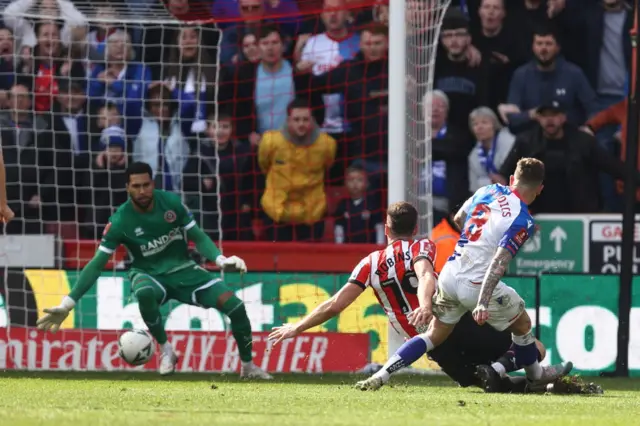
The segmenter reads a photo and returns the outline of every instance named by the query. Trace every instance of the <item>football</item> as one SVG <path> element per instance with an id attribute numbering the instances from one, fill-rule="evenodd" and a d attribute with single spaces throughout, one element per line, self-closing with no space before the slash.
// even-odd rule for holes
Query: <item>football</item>
<path id="1" fill-rule="evenodd" d="M 155 343 L 153 338 L 146 330 L 138 329 L 134 329 L 123 333 L 119 338 L 118 343 L 120 356 L 124 361 L 133 366 L 138 366 L 147 363 L 152 357 L 155 351 Z"/>

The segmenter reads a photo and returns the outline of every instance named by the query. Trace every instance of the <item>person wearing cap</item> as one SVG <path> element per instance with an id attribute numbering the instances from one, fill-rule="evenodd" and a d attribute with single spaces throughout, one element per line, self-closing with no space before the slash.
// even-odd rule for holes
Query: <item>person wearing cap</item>
<path id="1" fill-rule="evenodd" d="M 534 110 L 538 123 L 531 129 L 517 136 L 513 148 L 500 169 L 500 174 L 504 180 L 514 172 L 518 160 L 523 157 L 537 158 L 545 163 L 545 174 L 544 191 L 532 206 L 534 213 L 598 213 L 601 207 L 597 170 L 619 179 L 624 179 L 624 167 L 620 160 L 601 147 L 595 138 L 568 121 L 566 110 L 562 103 L 554 100 L 541 106 Z"/>

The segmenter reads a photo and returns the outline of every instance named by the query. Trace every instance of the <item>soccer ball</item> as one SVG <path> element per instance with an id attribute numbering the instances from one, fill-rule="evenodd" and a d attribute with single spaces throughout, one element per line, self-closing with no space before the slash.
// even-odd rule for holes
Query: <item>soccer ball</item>
<path id="1" fill-rule="evenodd" d="M 133 366 L 137 366 L 145 364 L 151 359 L 155 351 L 155 343 L 153 337 L 145 330 L 139 329 L 135 329 L 126 332 L 118 338 L 119 355 L 124 361 Z"/>

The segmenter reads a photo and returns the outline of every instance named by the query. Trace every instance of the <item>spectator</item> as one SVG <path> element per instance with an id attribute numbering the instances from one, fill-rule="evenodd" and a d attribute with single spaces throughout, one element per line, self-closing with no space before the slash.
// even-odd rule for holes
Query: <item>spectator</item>
<path id="1" fill-rule="evenodd" d="M 6 28 L 0 28 L 0 110 L 4 109 L 9 107 L 8 98 L 8 93 L 14 85 L 18 71 L 18 59 L 16 55 L 14 55 L 14 40 L 12 32 Z"/>
<path id="2" fill-rule="evenodd" d="M 622 163 L 601 147 L 593 136 L 581 131 L 567 119 L 567 115 L 562 108 L 562 104 L 556 101 L 548 105 L 543 105 L 536 111 L 540 124 L 517 137 L 512 150 L 499 171 L 504 184 L 515 169 L 518 159 L 525 157 L 537 158 L 545 163 L 545 187 L 541 195 L 532 206 L 536 213 L 597 213 L 600 208 L 600 199 L 598 191 L 593 190 L 598 187 L 598 174 L 594 171 L 603 171 L 618 179 L 624 179 L 624 169 Z"/>
<path id="3" fill-rule="evenodd" d="M 38 43 L 33 50 L 33 57 L 24 59 L 24 66 L 23 71 L 31 76 L 33 80 L 32 84 L 34 95 L 34 109 L 38 112 L 43 112 L 50 111 L 52 104 L 52 98 L 58 90 L 56 82 L 56 78 L 64 61 L 62 57 L 62 47 L 60 41 L 60 34 L 57 26 L 53 21 L 42 22 L 37 25 L 36 30 Z"/>
<path id="4" fill-rule="evenodd" d="M 475 147 L 468 156 L 469 178 L 469 192 L 474 193 L 480 188 L 489 184 L 501 182 L 501 178 L 498 174 L 503 163 L 511 151 L 515 138 L 508 129 L 503 127 L 495 113 L 489 107 L 479 107 L 470 114 L 469 125 L 477 143 Z"/>
<path id="5" fill-rule="evenodd" d="M 588 133 L 594 135 L 607 126 L 614 126 L 619 129 L 615 134 L 613 138 L 615 145 L 616 151 L 619 151 L 619 157 L 623 163 L 626 159 L 626 151 L 628 120 L 628 100 L 624 99 L 623 101 L 619 102 L 600 112 L 591 118 L 582 129 Z M 622 196 L 624 189 L 624 182 L 620 179 L 616 184 L 617 193 Z M 638 188 L 636 195 L 636 199 L 640 207 L 640 188 Z M 640 159 L 638 162 L 638 168 L 640 171 Z M 617 201 L 622 201 L 617 197 Z"/>
<path id="6" fill-rule="evenodd" d="M 294 50 L 294 58 L 296 62 L 301 60 L 303 50 L 309 39 L 314 35 L 326 33 L 328 29 L 326 24 L 326 12 L 333 10 L 335 14 L 343 14 L 345 22 L 345 27 L 350 29 L 349 32 L 356 26 L 354 14 L 358 13 L 354 9 L 351 0 L 318 0 L 319 11 L 315 11 L 301 24 L 300 34 L 298 34 Z M 368 9 L 368 19 L 359 23 L 365 25 L 371 21 L 371 13 L 372 9 Z"/>
<path id="7" fill-rule="evenodd" d="M 272 18 L 278 23 L 284 26 L 291 26 L 290 30 L 293 34 L 295 30 L 295 23 L 300 17 L 300 12 L 296 0 L 262 0 L 264 3 L 263 7 L 265 17 Z M 259 6 L 253 3 L 240 4 L 242 0 L 213 0 L 212 16 L 219 22 L 219 26 L 224 29 L 230 26 L 229 22 L 237 21 L 238 18 L 242 18 L 244 14 L 250 12 L 246 9 L 250 7 L 254 8 Z"/>
<path id="8" fill-rule="evenodd" d="M 631 42 L 630 31 L 633 24 L 634 15 L 631 10 L 623 0 L 599 0 L 585 5 L 586 10 L 584 14 L 585 26 L 583 45 L 585 53 L 584 58 L 584 70 L 588 79 L 598 96 L 599 106 L 598 110 L 602 110 L 622 100 L 626 95 L 626 84 L 628 64 L 631 60 Z"/>
<path id="9" fill-rule="evenodd" d="M 206 133 L 207 137 L 201 143 L 203 156 L 209 164 L 209 168 L 216 174 L 219 184 L 220 207 L 222 218 L 222 239 L 230 241 L 251 239 L 251 216 L 250 212 L 252 203 L 250 198 L 252 194 L 251 188 L 246 188 L 242 185 L 246 182 L 253 183 L 245 178 L 251 174 L 251 147 L 247 142 L 243 142 L 233 139 L 233 121 L 230 115 L 222 113 L 216 118 L 215 114 L 210 115 Z M 215 192 L 218 188 L 207 188 L 207 191 Z"/>
<path id="10" fill-rule="evenodd" d="M 279 27 L 271 21 L 266 18 L 265 6 L 263 0 L 237 0 L 241 22 L 227 28 L 222 33 L 222 37 L 220 47 L 220 62 L 225 65 L 231 64 L 239 62 L 241 42 L 247 33 L 259 33 L 263 25 L 275 26 L 283 44 L 283 52 L 287 51 L 292 39 L 296 32 L 297 24 L 290 24 Z"/>
<path id="11" fill-rule="evenodd" d="M 256 64 L 260 61 L 261 57 L 260 50 L 258 45 L 258 41 L 256 35 L 252 33 L 248 33 L 243 36 L 242 42 L 242 49 L 239 58 L 239 63 L 248 62 Z"/>
<path id="12" fill-rule="evenodd" d="M 427 184 L 431 180 L 432 188 L 434 222 L 438 222 L 449 214 L 454 207 L 460 205 L 467 199 L 469 194 L 468 165 L 467 159 L 472 146 L 467 132 L 462 131 L 449 122 L 449 100 L 446 94 L 439 90 L 426 94 L 423 104 L 425 108 L 424 114 L 426 123 L 431 126 L 432 174 L 430 178 L 428 169 L 422 170 L 421 183 L 424 192 L 428 191 Z"/>
<path id="13" fill-rule="evenodd" d="M 97 21 L 94 29 L 87 34 L 86 41 L 87 46 L 93 54 L 93 60 L 104 59 L 108 37 L 120 29 L 114 24 L 117 20 L 117 12 L 109 5 L 97 7 L 96 15 Z"/>
<path id="14" fill-rule="evenodd" d="M 471 45 L 471 39 L 468 20 L 458 11 L 452 10 L 447 13 L 443 21 L 440 38 L 445 53 L 437 57 L 434 73 L 434 89 L 440 90 L 446 94 L 450 103 L 449 115 L 451 124 L 460 129 L 468 129 L 467 118 L 470 112 L 479 105 L 486 103 L 487 91 L 485 87 L 488 77 L 486 73 L 487 61 L 476 67 L 470 65 L 468 59 L 468 50 Z"/>
<path id="15" fill-rule="evenodd" d="M 535 59 L 517 69 L 511 81 L 509 90 L 508 103 L 499 106 L 500 115 L 514 133 L 524 130 L 535 124 L 536 113 L 538 106 L 552 102 L 558 102 L 567 113 L 567 117 L 570 123 L 577 125 L 583 124 L 586 118 L 597 112 L 597 100 L 594 92 L 582 71 L 578 67 L 559 56 L 560 48 L 554 34 L 546 29 L 540 29 L 535 32 L 533 47 Z"/>
<path id="16" fill-rule="evenodd" d="M 209 170 L 196 156 L 197 151 L 185 135 L 191 127 L 190 121 L 184 117 L 180 117 L 178 107 L 169 89 L 163 84 L 150 85 L 149 92 L 149 97 L 146 104 L 146 113 L 141 128 L 133 144 L 133 160 L 145 162 L 149 164 L 154 172 L 154 179 L 156 187 L 169 191 L 177 192 L 198 193 L 204 185 L 199 176 L 201 170 Z M 210 170 L 207 174 L 212 175 Z"/>
<path id="17" fill-rule="evenodd" d="M 214 98 L 214 89 L 217 79 L 217 68 L 214 60 L 203 47 L 200 28 L 187 25 L 176 32 L 176 36 L 169 54 L 169 63 L 166 68 L 165 79 L 168 83 L 168 86 L 172 91 L 174 97 L 178 102 L 180 117 L 189 117 L 193 124 L 188 134 L 203 132 L 206 128 L 207 106 L 208 100 Z"/>
<path id="18" fill-rule="evenodd" d="M 348 157 L 361 163 L 369 175 L 377 174 L 379 179 L 369 179 L 375 188 L 381 188 L 380 174 L 386 172 L 388 148 L 388 44 L 387 27 L 374 22 L 361 30 L 360 51 L 352 60 L 343 62 L 337 67 L 323 74 L 313 76 L 311 82 L 313 88 L 324 93 L 343 93 L 346 119 L 352 130 L 352 140 L 347 149 Z M 300 72 L 311 71 L 313 63 L 302 61 L 296 66 Z"/>
<path id="19" fill-rule="evenodd" d="M 581 26 L 583 11 L 589 4 L 599 0 L 521 0 L 517 1 L 509 1 L 510 9 L 509 13 L 513 20 L 517 24 L 526 47 L 532 45 L 535 33 L 538 28 L 554 28 L 558 43 L 562 46 L 566 59 L 573 63 L 578 63 L 582 58 L 582 47 L 585 35 Z"/>
<path id="20" fill-rule="evenodd" d="M 6 181 L 8 204 L 15 214 L 14 220 L 8 223 L 5 229 L 8 234 L 35 234 L 43 232 L 42 225 L 41 202 L 41 195 L 43 188 L 38 185 L 49 180 L 52 170 L 49 166 L 50 155 L 38 155 L 45 150 L 50 153 L 50 145 L 51 141 L 47 139 L 47 124 L 44 119 L 34 114 L 29 89 L 22 85 L 13 85 L 8 94 L 10 109 L 0 112 L 0 133 L 6 172 Z"/>
<path id="21" fill-rule="evenodd" d="M 384 245 L 386 241 L 384 230 L 384 222 L 381 202 L 375 193 L 367 193 L 368 185 L 368 180 L 366 172 L 362 167 L 353 166 L 346 169 L 345 186 L 348 193 L 348 197 L 340 201 L 334 214 L 335 220 L 334 238 L 337 244 L 350 243 L 367 243 Z"/>
<path id="22" fill-rule="evenodd" d="M 25 18 L 36 4 L 36 0 L 15 0 L 8 5 L 5 9 L 3 15 L 5 25 L 12 30 L 19 44 L 18 51 L 25 54 L 28 52 L 25 48 L 35 48 L 37 44 L 41 44 L 40 36 L 37 36 L 38 31 L 30 21 Z M 40 0 L 38 13 L 45 21 L 52 22 L 53 19 L 61 19 L 64 23 L 59 35 L 60 39 L 65 46 L 68 46 L 72 38 L 72 34 L 75 28 L 86 26 L 87 22 L 86 17 L 75 6 L 72 1 L 64 0 Z"/>
<path id="23" fill-rule="evenodd" d="M 308 39 L 302 52 L 301 60 L 312 63 L 312 74 L 316 76 L 321 75 L 336 67 L 343 61 L 352 59 L 359 53 L 360 35 L 351 33 L 347 23 L 348 12 L 345 8 L 345 0 L 324 0 L 323 9 L 321 17 L 327 30 L 323 33 L 312 36 Z M 338 142 L 338 160 L 330 172 L 330 180 L 341 179 L 347 166 L 346 162 L 348 157 L 349 123 L 344 120 L 344 96 L 338 90 L 334 93 L 321 94 L 325 110 L 324 119 L 322 130 L 330 135 Z M 328 92 L 331 87 L 321 90 L 324 92 Z"/>
<path id="24" fill-rule="evenodd" d="M 292 101 L 297 92 L 307 87 L 305 78 L 294 76 L 293 69 L 289 61 L 283 58 L 283 46 L 282 39 L 278 30 L 274 25 L 262 25 L 258 34 L 261 60 L 258 64 L 244 63 L 223 69 L 219 91 L 219 102 L 221 107 L 230 112 L 235 119 L 235 127 L 238 138 L 243 139 L 247 138 L 256 146 L 262 133 L 270 130 L 279 129 L 286 120 L 288 103 Z"/>
<path id="25" fill-rule="evenodd" d="M 151 78 L 151 71 L 143 64 L 135 61 L 135 53 L 132 47 L 128 33 L 121 31 L 116 31 L 108 37 L 105 54 L 106 58 L 105 65 L 96 65 L 92 72 L 89 87 L 89 96 L 92 101 L 101 104 L 105 102 L 110 102 L 116 105 L 124 120 L 124 129 L 128 137 L 133 137 L 138 134 L 142 121 L 144 103 Z"/>
<path id="26" fill-rule="evenodd" d="M 454 220 L 454 217 L 457 210 L 445 217 L 438 223 L 433 228 L 430 238 L 432 242 L 436 245 L 436 251 L 437 255 L 435 260 L 434 271 L 439 274 L 449 258 L 453 254 L 461 232 Z"/>
<path id="27" fill-rule="evenodd" d="M 89 118 L 86 95 L 86 81 L 83 77 L 78 79 L 62 77 L 55 80 L 59 89 L 55 97 L 51 112 L 46 115 L 54 147 L 55 169 L 58 178 L 56 185 L 57 194 L 54 201 L 60 203 L 60 214 L 65 221 L 78 220 L 93 224 L 93 218 L 89 218 L 88 209 L 92 204 L 91 195 L 92 180 L 90 173 L 92 157 L 99 152 L 99 147 L 92 146 L 89 131 Z"/>
<path id="28" fill-rule="evenodd" d="M 281 129 L 265 133 L 258 148 L 258 156 L 260 168 L 266 174 L 266 189 L 260 202 L 266 214 L 265 226 L 268 239 L 272 241 L 317 241 L 322 238 L 324 231 L 323 217 L 326 211 L 326 197 L 324 189 L 325 170 L 332 165 L 335 157 L 336 143 L 331 137 L 320 131 L 312 116 L 308 102 L 296 100 L 289 105 L 287 122 Z"/>
<path id="29" fill-rule="evenodd" d="M 379 22 L 383 24 L 388 26 L 389 18 L 389 0 L 377 0 L 373 8 L 373 12 L 372 16 L 374 21 Z"/>
<path id="30" fill-rule="evenodd" d="M 112 206 L 116 206 L 127 200 L 125 188 L 126 180 L 124 172 L 127 162 L 127 153 L 130 149 L 130 144 L 124 130 L 124 122 L 116 105 L 111 103 L 106 103 L 98 108 L 94 123 L 91 123 L 92 147 L 94 153 L 92 160 L 90 181 L 92 188 L 92 219 L 86 219 L 89 221 L 85 229 L 81 229 L 81 234 L 86 234 L 88 238 L 100 238 L 104 226 L 107 222 L 112 212 Z"/>
<path id="31" fill-rule="evenodd" d="M 480 18 L 481 27 L 479 31 L 472 33 L 473 44 L 480 52 L 490 68 L 489 74 L 490 80 L 490 89 L 487 94 L 487 105 L 494 109 L 501 103 L 505 102 L 508 93 L 509 83 L 516 68 L 528 61 L 528 55 L 524 53 L 526 49 L 518 27 L 510 25 L 505 21 L 506 15 L 504 0 L 482 0 L 478 13 Z"/>

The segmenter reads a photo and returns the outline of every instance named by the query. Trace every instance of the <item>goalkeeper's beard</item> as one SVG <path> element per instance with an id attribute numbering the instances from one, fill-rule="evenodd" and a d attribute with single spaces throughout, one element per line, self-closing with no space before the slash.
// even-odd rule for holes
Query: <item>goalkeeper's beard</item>
<path id="1" fill-rule="evenodd" d="M 142 211 L 146 211 L 150 209 L 152 205 L 153 199 L 154 198 L 146 198 L 146 204 L 141 203 L 136 200 L 137 199 L 131 198 L 131 200 L 136 206 L 136 207 Z"/>

